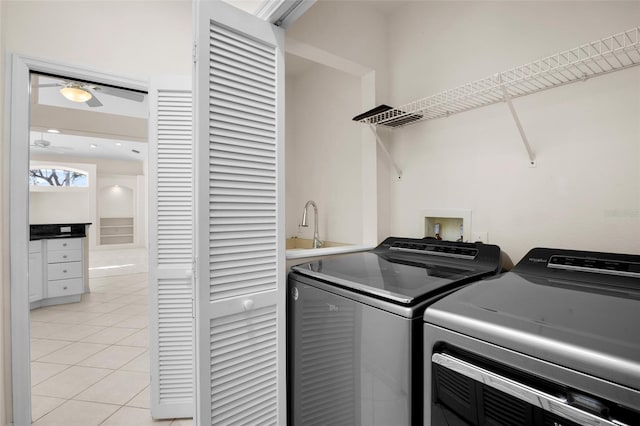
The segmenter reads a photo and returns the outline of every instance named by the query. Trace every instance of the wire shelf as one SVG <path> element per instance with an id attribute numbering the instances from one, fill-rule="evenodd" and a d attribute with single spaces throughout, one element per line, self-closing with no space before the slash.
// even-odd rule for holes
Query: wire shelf
<path id="1" fill-rule="evenodd" d="M 361 123 L 394 128 L 400 127 L 420 121 L 439 118 L 504 101 L 510 98 L 514 98 L 602 75 L 619 70 L 640 65 L 640 26 L 632 29 L 507 70 L 436 94 L 359 120 Z"/>

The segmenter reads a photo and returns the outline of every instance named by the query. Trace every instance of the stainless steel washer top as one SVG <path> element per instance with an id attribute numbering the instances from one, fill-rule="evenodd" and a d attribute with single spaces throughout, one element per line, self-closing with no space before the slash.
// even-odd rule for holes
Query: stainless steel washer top
<path id="1" fill-rule="evenodd" d="M 494 245 L 461 243 L 424 239 L 408 239 L 389 237 L 373 251 L 338 256 L 292 267 L 292 271 L 346 289 L 394 303 L 406 305 L 414 305 L 430 297 L 450 290 L 466 282 L 497 273 L 500 269 L 500 248 Z"/>
<path id="2" fill-rule="evenodd" d="M 511 272 L 485 281 L 481 286 L 470 285 L 431 305 L 426 311 L 424 317 L 426 323 L 450 330 L 561 366 L 636 390 L 640 390 L 640 256 L 540 248 L 530 251 Z"/>
<path id="3" fill-rule="evenodd" d="M 494 245 L 458 243 L 426 239 L 387 238 L 378 248 L 368 252 L 345 254 L 292 267 L 288 277 L 287 315 L 288 421 L 290 426 L 327 425 L 371 426 L 422 426 L 423 310 L 432 302 L 471 282 L 500 271 L 500 248 Z"/>

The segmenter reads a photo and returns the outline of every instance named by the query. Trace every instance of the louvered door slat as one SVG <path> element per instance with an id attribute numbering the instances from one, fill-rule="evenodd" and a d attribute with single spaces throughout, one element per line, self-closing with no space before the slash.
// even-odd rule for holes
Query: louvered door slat
<path id="1" fill-rule="evenodd" d="M 232 93 L 237 93 L 241 94 L 240 96 L 245 97 L 250 96 L 249 99 L 256 98 L 261 98 L 262 102 L 269 103 L 269 101 L 274 101 L 274 97 L 273 88 L 255 83 L 250 81 L 248 82 L 231 73 L 220 72 L 217 75 L 210 78 L 210 83 L 223 86 L 228 90 L 232 90 Z"/>
<path id="2" fill-rule="evenodd" d="M 240 108 L 236 103 L 228 99 L 224 96 L 219 96 L 218 103 L 215 107 L 211 107 L 211 114 L 220 114 L 224 115 L 233 114 L 237 115 L 241 117 L 246 114 L 255 117 L 255 121 L 268 120 L 272 117 L 273 111 L 268 109 L 266 111 L 265 108 L 245 105 Z"/>
<path id="3" fill-rule="evenodd" d="M 251 156 L 260 159 L 263 157 L 262 161 L 269 161 L 273 162 L 276 154 L 271 150 L 265 149 L 262 147 L 251 147 L 241 146 L 237 144 L 230 144 L 218 143 L 212 146 L 212 152 L 232 157 L 237 157 L 241 156 L 245 159 L 245 156 Z"/>
<path id="4" fill-rule="evenodd" d="M 270 125 L 270 114 L 264 114 L 264 112 L 259 111 L 235 110 L 231 104 L 227 104 L 212 108 L 212 115 L 216 115 L 222 119 L 241 120 L 248 120 L 266 125 Z"/>
<path id="5" fill-rule="evenodd" d="M 187 78 L 174 89 L 172 81 L 162 79 L 152 85 L 152 122 L 150 147 L 152 151 L 152 165 L 149 169 L 157 171 L 150 177 L 152 192 L 149 209 L 151 213 L 150 230 L 150 278 L 153 297 L 150 350 L 152 357 L 152 393 L 151 410 L 154 418 L 190 417 L 194 415 L 193 324 L 193 292 L 191 279 L 188 273 L 194 259 L 193 242 L 193 212 L 194 208 L 192 104 L 192 97 Z"/>
<path id="6" fill-rule="evenodd" d="M 211 36 L 219 40 L 218 45 L 229 45 L 237 48 L 232 50 L 234 54 L 238 54 L 242 52 L 246 52 L 254 57 L 256 63 L 271 64 L 271 67 L 267 67 L 266 69 L 270 74 L 274 75 L 273 60 L 273 50 L 268 46 L 256 43 L 233 30 L 218 26 L 211 27 Z M 252 70 L 254 66 L 247 68 Z"/>
<path id="7" fill-rule="evenodd" d="M 199 424 L 226 425 L 272 425 L 285 423 L 284 344 L 284 293 L 283 200 L 283 174 L 280 163 L 283 159 L 283 69 L 282 30 L 221 2 L 196 2 L 198 34 L 195 101 L 196 108 L 197 192 L 199 199 L 197 206 L 198 296 L 198 375 L 200 379 Z"/>
<path id="8" fill-rule="evenodd" d="M 247 410 L 247 405 L 256 412 L 260 412 L 265 408 L 261 403 L 268 400 L 275 401 L 275 381 L 276 377 L 275 358 L 275 308 L 266 308 L 247 314 L 234 315 L 221 319 L 219 323 L 212 321 L 211 334 L 211 360 L 212 424 L 240 424 Z M 275 412 L 276 407 L 272 406 L 268 412 Z"/>
<path id="9" fill-rule="evenodd" d="M 241 81 L 247 85 L 257 87 L 273 86 L 272 79 L 264 77 L 254 73 L 250 72 L 222 63 L 218 63 L 213 64 L 211 69 L 214 74 L 225 74 L 231 76 L 237 81 Z"/>
<path id="10" fill-rule="evenodd" d="M 215 90 L 212 90 L 212 94 L 216 96 L 219 100 L 219 103 L 215 107 L 225 107 L 228 112 L 241 111 L 251 112 L 257 115 L 262 115 L 268 118 L 269 117 L 273 116 L 275 111 L 267 104 L 246 98 L 236 96 L 232 93 L 225 91 L 221 86 Z"/>

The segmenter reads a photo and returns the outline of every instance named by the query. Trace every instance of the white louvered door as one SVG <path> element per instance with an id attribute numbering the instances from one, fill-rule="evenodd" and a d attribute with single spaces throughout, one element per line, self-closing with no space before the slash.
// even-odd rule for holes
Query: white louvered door
<path id="1" fill-rule="evenodd" d="M 283 181 L 284 177 L 284 55 L 282 30 L 219 1 L 205 2 L 197 2 L 197 60 L 195 76 L 196 160 L 196 247 L 197 253 L 196 310 L 197 425 L 282 425 L 286 424 L 285 345 L 285 290 Z"/>
<path id="2" fill-rule="evenodd" d="M 149 215 L 149 275 L 151 302 L 150 311 L 151 413 L 154 418 L 194 417 L 195 413 L 194 388 L 194 320 L 193 316 L 194 206 L 194 186 L 193 129 L 191 77 L 154 77 L 150 85 L 149 180 L 150 184 Z"/>

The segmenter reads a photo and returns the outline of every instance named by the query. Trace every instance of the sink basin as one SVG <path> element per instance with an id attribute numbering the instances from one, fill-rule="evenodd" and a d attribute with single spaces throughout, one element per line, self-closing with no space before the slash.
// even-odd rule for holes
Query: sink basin
<path id="1" fill-rule="evenodd" d="M 286 250 L 294 250 L 313 249 L 313 239 L 307 239 L 294 237 L 286 239 Z M 323 241 L 323 244 L 321 248 L 334 247 L 345 246 L 349 244 L 327 241 Z"/>

